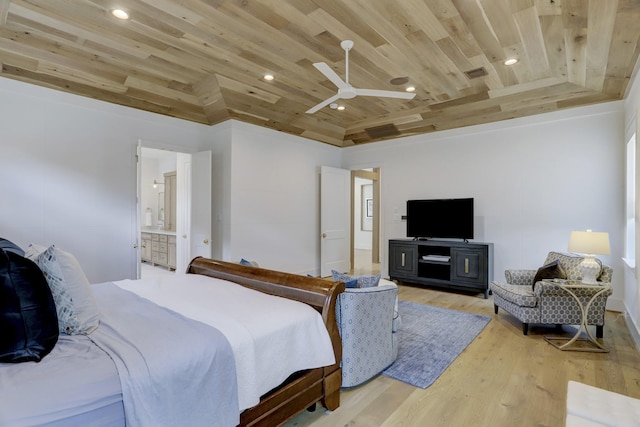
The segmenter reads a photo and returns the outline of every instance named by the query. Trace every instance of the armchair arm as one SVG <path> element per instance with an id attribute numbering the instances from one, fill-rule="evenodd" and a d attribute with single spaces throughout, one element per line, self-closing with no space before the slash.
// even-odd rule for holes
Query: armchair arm
<path id="1" fill-rule="evenodd" d="M 598 279 L 599 282 L 607 283 L 611 283 L 612 275 L 613 271 L 611 267 L 603 264 L 602 267 L 602 271 Z"/>
<path id="2" fill-rule="evenodd" d="M 505 272 L 505 278 L 507 283 L 514 285 L 532 285 L 532 282 L 538 270 L 528 269 L 506 269 Z"/>
<path id="3" fill-rule="evenodd" d="M 536 283 L 534 294 L 540 298 L 547 298 L 553 296 L 559 296 L 563 297 L 568 295 L 567 291 L 556 284 L 546 281 L 540 281 Z M 586 298 L 587 300 L 592 297 L 603 289 L 603 286 L 586 285 L 583 287 L 572 287 L 572 290 L 578 298 Z M 612 288 L 609 286 L 606 291 L 601 294 L 602 297 L 609 297 L 612 293 Z"/>
<path id="4" fill-rule="evenodd" d="M 556 284 L 544 281 L 536 282 L 534 293 L 538 298 L 539 303 L 541 310 L 541 323 L 572 324 L 579 324 L 582 318 L 579 306 L 567 290 Z M 606 300 L 612 293 L 611 285 L 606 287 L 589 285 L 571 287 L 570 289 L 576 296 L 580 302 L 580 306 L 585 307 L 592 300 L 589 310 L 586 314 L 586 320 L 588 325 L 603 325 L 606 308 Z M 604 289 L 605 291 L 595 297 L 597 293 Z"/>

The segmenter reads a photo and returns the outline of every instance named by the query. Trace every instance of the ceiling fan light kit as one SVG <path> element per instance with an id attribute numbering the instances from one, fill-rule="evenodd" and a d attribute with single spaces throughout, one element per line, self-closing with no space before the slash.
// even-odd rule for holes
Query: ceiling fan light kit
<path id="1" fill-rule="evenodd" d="M 349 52 L 353 47 L 354 43 L 350 40 L 345 40 L 341 42 L 342 49 L 345 50 L 345 78 L 343 81 L 325 62 L 313 63 L 314 67 L 317 69 L 338 88 L 337 94 L 325 100 L 305 112 L 309 114 L 312 114 L 328 105 L 334 104 L 338 99 L 351 99 L 357 96 L 371 96 L 395 98 L 406 99 L 413 99 L 416 93 L 370 89 L 362 89 L 353 87 L 349 82 Z"/>

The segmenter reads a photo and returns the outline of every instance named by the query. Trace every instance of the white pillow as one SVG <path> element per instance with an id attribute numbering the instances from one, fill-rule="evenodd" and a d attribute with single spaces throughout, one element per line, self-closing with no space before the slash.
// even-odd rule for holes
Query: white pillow
<path id="1" fill-rule="evenodd" d="M 25 251 L 25 255 L 23 256 L 35 262 L 35 258 L 42 253 L 47 249 L 47 247 L 35 244 L 30 244 L 26 250 Z"/>
<path id="2" fill-rule="evenodd" d="M 76 258 L 71 254 L 57 248 L 53 245 L 41 251 L 42 247 L 31 244 L 25 253 L 26 257 L 31 259 L 41 268 L 54 297 L 58 319 L 59 331 L 68 335 L 87 334 L 95 330 L 99 323 L 99 312 L 88 280 Z"/>

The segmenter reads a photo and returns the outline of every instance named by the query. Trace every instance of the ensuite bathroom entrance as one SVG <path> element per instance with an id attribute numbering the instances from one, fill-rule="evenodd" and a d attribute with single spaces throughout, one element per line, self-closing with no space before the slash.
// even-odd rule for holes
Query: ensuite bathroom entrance
<path id="1" fill-rule="evenodd" d="M 162 270 L 166 272 L 184 272 L 190 260 L 196 256 L 211 257 L 211 187 L 211 152 L 184 153 L 140 146 L 138 154 L 138 236 L 139 248 L 138 277 L 146 277 Z"/>

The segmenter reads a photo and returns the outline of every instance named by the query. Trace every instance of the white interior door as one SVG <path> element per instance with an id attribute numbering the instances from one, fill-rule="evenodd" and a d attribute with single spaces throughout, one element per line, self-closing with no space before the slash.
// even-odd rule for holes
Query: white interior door
<path id="1" fill-rule="evenodd" d="M 192 188 L 191 187 L 191 171 L 192 155 L 185 153 L 177 153 L 176 164 L 176 187 L 177 185 L 176 197 L 176 273 L 185 273 L 190 259 L 190 249 L 191 233 L 190 228 Z"/>
<path id="2" fill-rule="evenodd" d="M 211 249 L 212 229 L 212 155 L 211 151 L 205 151 L 192 154 L 191 171 L 191 205 L 190 260 L 197 256 L 201 256 L 210 258 L 212 253 Z"/>
<path id="3" fill-rule="evenodd" d="M 332 269 L 342 272 L 349 272 L 350 266 L 350 171 L 326 166 L 321 166 L 320 208 L 321 248 L 320 273 L 322 277 L 330 276 Z"/>
<path id="4" fill-rule="evenodd" d="M 135 220 L 133 230 L 133 245 L 135 265 L 134 270 L 136 279 L 141 279 L 141 238 L 140 240 L 141 232 L 141 171 L 142 151 L 141 140 L 139 140 L 136 149 L 135 159 L 136 161 L 136 189 Z"/>

